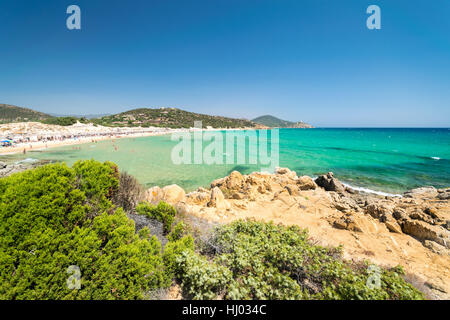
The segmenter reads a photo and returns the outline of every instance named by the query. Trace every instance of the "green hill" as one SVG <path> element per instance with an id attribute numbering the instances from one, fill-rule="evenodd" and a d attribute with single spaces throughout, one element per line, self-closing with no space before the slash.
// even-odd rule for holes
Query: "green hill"
<path id="1" fill-rule="evenodd" d="M 147 127 L 151 126 L 175 128 L 188 128 L 194 126 L 194 121 L 202 121 L 203 128 L 210 126 L 214 128 L 234 128 L 253 127 L 257 126 L 254 122 L 244 119 L 237 119 L 218 116 L 214 116 L 190 112 L 174 108 L 161 108 L 157 109 L 143 108 L 126 111 L 122 113 L 106 116 L 96 119 L 90 120 L 95 123 L 106 126 L 140 126 Z"/>
<path id="2" fill-rule="evenodd" d="M 265 115 L 256 118 L 252 120 L 254 122 L 268 127 L 287 128 L 313 128 L 313 126 L 303 122 L 293 122 L 280 119 L 270 115 Z"/>
<path id="3" fill-rule="evenodd" d="M 11 105 L 4 104 L 0 104 L 0 123 L 17 122 L 36 121 L 40 121 L 52 118 L 50 115 L 40 112 L 35 111 L 31 109 L 19 107 Z"/>

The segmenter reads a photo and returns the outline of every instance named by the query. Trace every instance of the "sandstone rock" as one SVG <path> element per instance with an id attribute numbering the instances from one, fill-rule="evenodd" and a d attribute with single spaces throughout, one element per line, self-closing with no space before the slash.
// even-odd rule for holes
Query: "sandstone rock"
<path id="1" fill-rule="evenodd" d="M 299 189 L 297 186 L 293 185 L 287 185 L 285 188 L 291 196 L 298 196 L 300 194 Z"/>
<path id="2" fill-rule="evenodd" d="M 300 190 L 312 190 L 316 189 L 317 185 L 316 184 L 312 178 L 308 176 L 302 176 L 298 178 L 297 182 L 297 186 L 298 186 Z"/>
<path id="3" fill-rule="evenodd" d="M 279 200 L 286 204 L 286 205 L 291 206 L 295 204 L 296 202 L 291 196 L 287 190 L 286 189 L 282 189 L 284 190 L 275 193 L 273 199 L 271 200 Z"/>
<path id="4" fill-rule="evenodd" d="M 334 178 L 333 174 L 334 173 L 330 172 L 326 175 L 322 175 L 318 177 L 315 181 L 315 182 L 318 186 L 322 187 L 327 191 L 335 191 L 341 193 L 345 192 L 345 187 L 338 179 Z"/>
<path id="5" fill-rule="evenodd" d="M 230 206 L 226 200 L 222 192 L 218 187 L 214 187 L 211 191 L 210 201 L 208 202 L 207 206 L 210 207 L 215 207 L 220 210 L 225 210 L 229 208 Z"/>
<path id="6" fill-rule="evenodd" d="M 209 202 L 210 200 L 210 192 L 204 191 L 196 191 L 188 194 L 186 196 L 188 202 L 198 205 L 203 205 Z"/>
<path id="7" fill-rule="evenodd" d="M 230 197 L 232 199 L 241 200 L 245 198 L 245 195 L 243 193 L 239 192 L 233 192 Z"/>
<path id="8" fill-rule="evenodd" d="M 438 191 L 434 187 L 430 186 L 428 187 L 423 187 L 410 190 L 404 193 L 404 197 L 411 198 L 418 198 L 416 197 L 425 198 L 432 198 L 437 196 L 438 195 Z"/>
<path id="9" fill-rule="evenodd" d="M 227 178 L 221 178 L 214 180 L 211 184 L 211 186 L 210 184 L 211 189 L 215 187 L 220 187 L 225 183 L 225 179 Z"/>
<path id="10" fill-rule="evenodd" d="M 344 229 L 346 230 L 359 232 L 363 232 L 363 228 L 362 226 L 360 217 L 351 215 L 346 215 L 348 216 L 343 216 L 335 220 L 333 224 L 333 227 L 340 229 Z"/>
<path id="11" fill-rule="evenodd" d="M 406 220 L 408 217 L 404 209 L 400 208 L 395 208 L 393 212 L 393 217 L 398 220 L 403 221 L 401 220 Z"/>
<path id="12" fill-rule="evenodd" d="M 403 232 L 417 238 L 422 241 L 426 240 L 430 240 L 442 245 L 449 249 L 450 245 L 450 232 L 441 227 L 437 226 L 430 225 L 422 221 L 414 220 L 407 220 L 403 223 L 402 228 Z"/>
<path id="13" fill-rule="evenodd" d="M 275 169 L 275 173 L 279 175 L 285 175 L 290 179 L 294 179 L 296 176 L 296 172 L 291 170 L 287 168 L 282 168 L 278 167 Z"/>
<path id="14" fill-rule="evenodd" d="M 400 225 L 392 218 L 385 221 L 385 224 L 389 231 L 396 233 L 402 233 L 402 230 Z"/>
<path id="15" fill-rule="evenodd" d="M 424 246 L 429 249 L 433 252 L 437 254 L 444 255 L 449 255 L 449 250 L 448 250 L 443 246 L 433 241 L 427 240 L 426 239 L 423 243 Z"/>
<path id="16" fill-rule="evenodd" d="M 234 190 L 238 190 L 242 187 L 244 180 L 244 179 L 241 173 L 237 171 L 233 171 L 229 176 L 225 178 L 225 185 L 227 189 Z"/>
<path id="17" fill-rule="evenodd" d="M 163 200 L 168 203 L 171 204 L 176 204 L 177 202 L 184 201 L 186 196 L 185 192 L 182 188 L 175 184 L 167 186 L 166 186 L 162 189 L 163 195 Z"/>
<path id="18" fill-rule="evenodd" d="M 373 217 L 373 218 L 380 219 L 382 222 L 386 220 L 386 215 L 390 215 L 392 211 L 391 212 L 392 209 L 388 206 L 385 205 L 381 203 L 375 203 L 377 204 L 372 204 L 368 205 L 365 209 L 366 213 L 367 213 Z"/>
<path id="19" fill-rule="evenodd" d="M 345 191 L 351 194 L 356 194 L 360 193 L 358 191 L 353 189 L 354 188 L 349 187 L 345 187 Z"/>
<path id="20" fill-rule="evenodd" d="M 163 198 L 163 193 L 162 189 L 158 186 L 155 186 L 150 188 L 145 191 L 145 199 L 146 201 L 155 205 L 159 203 Z"/>
<path id="21" fill-rule="evenodd" d="M 345 217 L 342 217 L 334 221 L 333 225 L 335 228 L 342 229 L 347 229 L 348 222 L 347 221 Z"/>
<path id="22" fill-rule="evenodd" d="M 450 189 L 441 189 L 440 188 L 439 193 L 437 197 L 439 200 L 450 200 Z"/>

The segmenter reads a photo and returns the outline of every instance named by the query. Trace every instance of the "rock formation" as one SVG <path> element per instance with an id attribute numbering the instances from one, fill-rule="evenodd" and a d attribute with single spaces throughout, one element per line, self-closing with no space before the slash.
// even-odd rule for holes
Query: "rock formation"
<path id="1" fill-rule="evenodd" d="M 213 181 L 209 189 L 201 188 L 185 195 L 177 185 L 163 188 L 153 187 L 147 191 L 147 200 L 154 203 L 161 200 L 170 201 L 175 204 L 178 211 L 214 222 L 225 223 L 237 219 L 252 218 L 306 228 L 313 239 L 323 245 L 337 246 L 342 244 L 344 248 L 344 256 L 349 259 L 368 260 L 385 265 L 402 265 L 408 274 L 413 274 L 423 280 L 423 285 L 427 286 L 438 298 L 450 298 L 450 189 L 420 188 L 406 192 L 403 197 L 389 197 L 355 191 L 345 186 L 331 173 L 317 177 L 316 181 L 306 176 L 297 177 L 297 173 L 286 168 L 277 168 L 275 174 L 261 173 L 257 172 L 247 175 L 234 171 L 229 176 Z"/>

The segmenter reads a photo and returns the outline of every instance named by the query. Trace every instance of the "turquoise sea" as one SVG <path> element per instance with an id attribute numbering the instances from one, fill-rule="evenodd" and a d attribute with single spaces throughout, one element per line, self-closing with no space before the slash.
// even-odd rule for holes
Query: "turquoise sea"
<path id="1" fill-rule="evenodd" d="M 299 175 L 315 176 L 331 171 L 344 182 L 352 186 L 390 193 L 400 193 L 412 188 L 421 186 L 450 187 L 450 129 L 367 129 L 318 128 L 314 129 L 279 129 L 279 166 L 288 167 Z M 121 169 L 135 176 L 144 184 L 148 186 L 158 185 L 162 186 L 175 183 L 190 191 L 200 186 L 208 186 L 214 179 L 222 177 L 234 170 L 246 173 L 260 170 L 261 165 L 237 164 L 208 165 L 204 164 L 174 164 L 171 159 L 171 151 L 177 143 L 168 136 L 161 136 L 118 139 L 114 141 L 107 141 L 29 152 L 25 155 L 0 156 L 0 160 L 19 161 L 26 159 L 42 159 L 64 161 L 70 165 L 79 159 L 94 159 L 102 161 L 108 160 L 117 163 Z M 246 134 L 242 130 L 235 134 Z M 203 142 L 204 148 L 210 143 Z"/>

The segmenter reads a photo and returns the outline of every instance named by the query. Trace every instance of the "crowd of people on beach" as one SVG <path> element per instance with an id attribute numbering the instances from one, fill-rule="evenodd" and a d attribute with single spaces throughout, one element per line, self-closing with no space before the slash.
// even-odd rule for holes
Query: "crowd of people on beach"
<path id="1" fill-rule="evenodd" d="M 34 148 L 45 148 L 52 146 L 67 144 L 71 144 L 79 142 L 94 142 L 101 140 L 126 137 L 139 136 L 168 133 L 172 130 L 167 128 L 151 127 L 147 128 L 137 127 L 130 128 L 116 127 L 116 128 L 86 125 L 80 124 L 68 127 L 52 126 L 48 126 L 41 128 L 42 124 L 36 125 L 28 123 L 12 124 L 7 128 L 1 128 L 0 139 L 0 152 L 20 152 L 24 153 Z"/>

